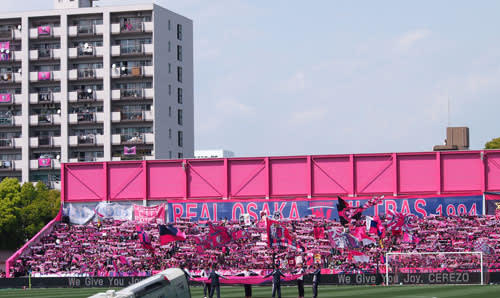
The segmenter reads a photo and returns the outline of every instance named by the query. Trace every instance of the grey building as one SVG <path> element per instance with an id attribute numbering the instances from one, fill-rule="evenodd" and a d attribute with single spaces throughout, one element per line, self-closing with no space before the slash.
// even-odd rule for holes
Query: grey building
<path id="1" fill-rule="evenodd" d="M 0 14 L 0 177 L 16 177 L 23 181 L 43 181 L 56 187 L 60 176 L 60 165 L 64 162 L 83 162 L 140 159 L 164 159 L 194 157 L 193 88 L 193 29 L 191 20 L 153 4 L 105 7 L 93 7 L 93 0 L 54 0 L 55 10 Z"/>

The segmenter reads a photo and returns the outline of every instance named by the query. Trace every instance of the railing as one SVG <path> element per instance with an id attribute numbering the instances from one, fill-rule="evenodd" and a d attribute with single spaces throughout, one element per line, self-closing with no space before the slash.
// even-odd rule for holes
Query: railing
<path id="1" fill-rule="evenodd" d="M 132 45 L 122 45 L 120 46 L 120 50 L 121 54 L 130 54 L 141 53 L 143 52 L 143 48 L 142 44 L 136 44 Z"/>
<path id="2" fill-rule="evenodd" d="M 95 54 L 95 48 L 92 46 L 89 46 L 85 47 L 79 47 L 78 50 L 78 56 L 94 56 Z"/>
<path id="3" fill-rule="evenodd" d="M 38 123 L 41 124 L 48 124 L 52 123 L 53 117 L 53 115 L 51 114 L 39 114 L 38 117 Z"/>
<path id="4" fill-rule="evenodd" d="M 78 69 L 77 73 L 77 77 L 80 78 L 95 78 L 96 76 L 96 69 Z"/>
<path id="5" fill-rule="evenodd" d="M 12 139 L 0 139 L 0 147 L 11 147 L 13 146 L 13 142 Z"/>
<path id="6" fill-rule="evenodd" d="M 7 72 L 9 73 L 4 73 L 0 74 L 0 82 L 9 82 L 13 81 L 14 74 L 11 72 Z"/>
<path id="7" fill-rule="evenodd" d="M 143 23 L 144 23 L 142 19 L 130 19 L 126 21 L 121 20 L 120 23 L 120 31 L 123 32 L 142 32 L 144 27 Z"/>
<path id="8" fill-rule="evenodd" d="M 124 67 L 120 68 L 120 75 L 123 76 L 139 76 L 143 74 L 142 67 L 140 66 L 136 66 L 134 67 Z"/>
<path id="9" fill-rule="evenodd" d="M 44 91 L 46 92 L 39 92 L 38 95 L 38 101 L 41 102 L 51 102 L 53 99 L 53 93 L 49 91 Z"/>
<path id="10" fill-rule="evenodd" d="M 80 122 L 93 122 L 95 118 L 94 113 L 77 113 L 77 121 Z"/>
<path id="11" fill-rule="evenodd" d="M 6 169 L 7 168 L 13 168 L 13 163 L 14 165 L 13 161 L 7 160 L 0 160 L 0 168 Z"/>
<path id="12" fill-rule="evenodd" d="M 13 122 L 13 117 L 11 116 L 0 116 L 0 125 L 11 125 Z"/>
<path id="13" fill-rule="evenodd" d="M 38 58 L 51 58 L 52 56 L 52 49 L 48 48 L 40 48 L 42 49 L 38 49 Z"/>
<path id="14" fill-rule="evenodd" d="M 51 137 L 49 136 L 39 136 L 38 139 L 38 145 L 41 146 L 51 146 Z"/>
<path id="15" fill-rule="evenodd" d="M 94 135 L 81 135 L 79 136 L 78 137 L 78 144 L 94 144 L 96 141 L 96 136 Z"/>
<path id="16" fill-rule="evenodd" d="M 11 38 L 12 36 L 12 30 L 10 29 L 3 29 L 1 30 L 0 31 L 0 38 Z"/>
<path id="17" fill-rule="evenodd" d="M 143 120 L 144 118 L 144 111 L 122 111 L 121 114 L 121 120 Z"/>
<path id="18" fill-rule="evenodd" d="M 88 91 L 78 91 L 77 94 L 77 99 L 80 100 L 95 100 L 96 98 L 95 94 L 95 90 L 91 90 L 93 91 L 89 93 Z"/>
<path id="19" fill-rule="evenodd" d="M 120 97 L 123 98 L 142 98 L 143 96 L 143 89 L 139 89 L 141 88 L 137 89 L 121 89 L 120 92 Z"/>
<path id="20" fill-rule="evenodd" d="M 94 34 L 96 30 L 95 31 L 95 26 L 94 24 L 90 24 L 88 25 L 81 25 L 77 26 L 77 34 Z"/>
<path id="21" fill-rule="evenodd" d="M 140 143 L 144 143 L 144 134 L 140 133 L 142 134 L 125 135 L 121 135 L 121 142 L 124 143 L 132 143 L 136 144 Z"/>

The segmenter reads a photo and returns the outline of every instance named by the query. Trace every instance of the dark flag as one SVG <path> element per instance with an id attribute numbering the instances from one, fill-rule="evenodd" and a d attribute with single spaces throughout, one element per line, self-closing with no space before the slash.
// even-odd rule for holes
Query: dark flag
<path id="1" fill-rule="evenodd" d="M 186 236 L 184 232 L 181 231 L 172 225 L 158 225 L 159 229 L 159 231 L 160 245 L 164 245 L 168 243 L 178 241 L 182 241 L 186 240 Z"/>

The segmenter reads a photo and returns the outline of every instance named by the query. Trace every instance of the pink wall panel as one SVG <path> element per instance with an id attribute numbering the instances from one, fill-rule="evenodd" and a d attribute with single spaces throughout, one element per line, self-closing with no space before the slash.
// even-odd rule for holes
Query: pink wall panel
<path id="1" fill-rule="evenodd" d="M 393 193 L 394 189 L 394 177 L 390 168 L 394 166 L 391 155 L 377 155 L 373 156 L 355 156 L 355 163 L 356 187 L 356 193 L 361 194 Z"/>
<path id="2" fill-rule="evenodd" d="M 482 180 L 480 154 L 476 152 L 477 153 L 442 153 L 441 156 L 442 178 L 442 191 L 445 192 L 474 191 L 481 191 L 481 178 Z"/>
<path id="3" fill-rule="evenodd" d="M 231 197 L 264 197 L 266 190 L 266 167 L 264 159 L 252 160 L 248 160 L 231 160 L 229 163 L 230 189 L 229 193 Z"/>
<path id="4" fill-rule="evenodd" d="M 65 164 L 65 179 L 64 183 L 66 187 L 65 201 L 71 202 L 72 201 L 98 201 L 105 200 L 105 176 L 103 164 L 74 165 L 70 164 Z"/>
<path id="5" fill-rule="evenodd" d="M 65 164 L 62 170 L 62 179 L 65 201 L 134 200 L 140 199 L 197 198 L 232 198 L 318 196 L 341 194 L 347 195 L 396 194 L 434 194 L 479 191 L 500 191 L 500 150 L 488 150 L 488 151 L 470 151 L 378 154 L 274 157 L 197 160 L 148 161 Z"/>
<path id="6" fill-rule="evenodd" d="M 190 197 L 198 198 L 219 197 L 223 197 L 225 192 L 224 188 L 226 182 L 224 162 L 223 160 L 212 160 L 196 161 L 192 160 L 188 162 L 188 193 Z"/>
<path id="7" fill-rule="evenodd" d="M 120 200 L 145 199 L 145 183 L 144 179 L 145 171 L 143 168 L 142 162 L 129 162 L 125 163 L 108 163 L 109 187 L 109 194 L 110 200 Z"/>
<path id="8" fill-rule="evenodd" d="M 349 157 L 350 156 L 341 156 L 337 157 L 312 157 L 313 193 L 315 195 L 340 194 L 346 194 L 350 193 L 353 186 L 352 171 L 351 163 Z"/>
<path id="9" fill-rule="evenodd" d="M 486 170 L 487 180 L 487 190 L 490 191 L 500 191 L 500 154 L 498 151 L 497 153 L 487 152 L 486 158 L 487 164 Z"/>
<path id="10" fill-rule="evenodd" d="M 398 193 L 404 194 L 411 193 L 426 193 L 431 192 L 436 194 L 439 190 L 439 170 L 437 166 L 435 154 L 428 154 L 426 155 L 402 155 L 398 156 L 398 172 L 399 182 Z"/>
<path id="11" fill-rule="evenodd" d="M 271 196 L 299 195 L 306 195 L 308 191 L 307 170 L 307 162 L 306 158 L 298 158 L 284 158 L 272 159 L 270 160 L 271 174 Z"/>
<path id="12" fill-rule="evenodd" d="M 185 182 L 185 172 L 182 166 L 182 160 L 177 162 L 156 162 L 148 164 L 148 180 L 149 198 L 155 199 L 174 198 L 184 198 L 186 189 Z"/>

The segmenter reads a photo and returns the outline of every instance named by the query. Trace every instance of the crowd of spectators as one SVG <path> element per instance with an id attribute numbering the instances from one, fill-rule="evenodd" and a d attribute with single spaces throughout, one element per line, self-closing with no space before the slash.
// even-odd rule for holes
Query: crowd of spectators
<path id="1" fill-rule="evenodd" d="M 246 237 L 233 241 L 221 247 L 198 251 L 195 237 L 209 233 L 208 224 L 181 219 L 174 225 L 188 235 L 186 241 L 176 241 L 160 247 L 157 223 L 142 224 L 144 230 L 150 237 L 153 250 L 144 247 L 139 239 L 136 222 L 108 219 L 83 225 L 72 225 L 65 223 L 57 223 L 52 232 L 43 238 L 16 261 L 11 270 L 13 276 L 23 276 L 31 272 L 32 276 L 148 276 L 166 268 L 184 266 L 190 270 L 196 272 L 213 263 L 217 263 L 220 270 L 230 273 L 239 272 L 246 266 L 253 270 L 269 270 L 276 262 L 286 271 L 301 262 L 309 266 L 317 262 L 330 273 L 350 273 L 383 271 L 385 267 L 383 255 L 387 252 L 453 252 L 484 251 L 484 267 L 491 271 L 500 270 L 500 222 L 493 217 L 446 217 L 430 216 L 416 220 L 411 231 L 413 241 L 404 241 L 403 237 L 394 235 L 389 231 L 383 238 L 369 234 L 375 239 L 374 243 L 365 246 L 344 248 L 332 245 L 329 231 L 338 230 L 349 231 L 338 222 L 321 218 L 309 217 L 296 220 L 285 221 L 291 234 L 299 244 L 298 249 L 286 248 L 268 248 L 265 224 L 261 221 L 245 225 L 241 222 L 222 220 L 214 224 L 226 226 L 230 231 L 247 230 Z M 470 254 L 460 255 L 438 255 L 426 256 L 417 254 L 392 258 L 391 267 L 400 270 L 479 270 L 479 257 Z M 348 256 L 352 250 L 364 253 L 370 258 L 368 262 L 357 262 Z M 314 234 L 314 228 L 320 228 L 323 233 Z M 363 225 L 362 221 L 357 225 Z"/>

